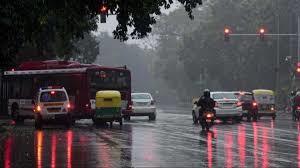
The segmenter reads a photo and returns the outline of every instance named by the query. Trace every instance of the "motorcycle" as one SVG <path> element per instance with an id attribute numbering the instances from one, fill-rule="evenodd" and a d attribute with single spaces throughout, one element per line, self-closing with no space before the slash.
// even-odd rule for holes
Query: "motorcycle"
<path id="1" fill-rule="evenodd" d="M 213 110 L 207 109 L 205 110 L 204 111 L 201 118 L 199 120 L 203 130 L 206 129 L 208 132 L 210 128 L 213 124 L 215 119 L 215 116 Z"/>
<path id="2" fill-rule="evenodd" d="M 299 121 L 300 119 L 300 106 L 296 107 L 293 117 L 294 122 L 295 121 Z"/>

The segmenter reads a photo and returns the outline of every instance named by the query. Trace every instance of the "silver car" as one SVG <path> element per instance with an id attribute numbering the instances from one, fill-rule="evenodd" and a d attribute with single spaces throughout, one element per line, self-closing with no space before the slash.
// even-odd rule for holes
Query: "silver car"
<path id="1" fill-rule="evenodd" d="M 132 108 L 132 112 L 131 116 L 149 116 L 149 120 L 155 120 L 156 118 L 156 109 L 155 102 L 153 98 L 150 93 L 132 93 L 132 96 L 131 94 L 133 104 Z"/>
<path id="2" fill-rule="evenodd" d="M 216 102 L 215 111 L 216 109 L 216 116 L 217 118 L 222 120 L 225 121 L 229 119 L 232 119 L 238 122 L 240 122 L 242 118 L 242 113 L 243 115 L 241 103 L 239 102 L 237 96 L 233 93 L 235 92 L 211 92 L 211 98 L 215 100 Z"/>

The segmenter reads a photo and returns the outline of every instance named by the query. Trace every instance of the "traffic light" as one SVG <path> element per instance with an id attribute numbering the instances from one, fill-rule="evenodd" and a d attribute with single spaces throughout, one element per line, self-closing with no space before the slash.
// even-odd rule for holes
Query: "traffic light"
<path id="1" fill-rule="evenodd" d="M 225 41 L 229 41 L 230 29 L 229 28 L 225 28 L 224 31 L 224 39 Z"/>
<path id="2" fill-rule="evenodd" d="M 100 15 L 100 22 L 102 23 L 106 23 L 106 18 L 108 14 L 108 8 L 107 3 L 106 3 L 103 1 L 101 1 L 99 7 L 98 11 Z"/>
<path id="3" fill-rule="evenodd" d="M 263 41 L 265 38 L 265 29 L 264 28 L 260 28 L 259 31 L 259 35 L 261 40 Z"/>

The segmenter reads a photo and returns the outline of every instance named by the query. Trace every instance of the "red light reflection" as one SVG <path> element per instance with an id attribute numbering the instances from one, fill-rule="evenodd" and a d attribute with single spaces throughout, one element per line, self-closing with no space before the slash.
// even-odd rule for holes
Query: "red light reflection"
<path id="1" fill-rule="evenodd" d="M 232 166 L 232 151 L 233 141 L 232 134 L 230 133 L 226 134 L 225 135 L 225 141 L 226 143 L 224 145 L 225 149 L 225 153 L 226 167 L 231 168 Z"/>
<path id="2" fill-rule="evenodd" d="M 300 168 L 300 134 L 298 134 L 298 157 L 297 155 L 298 163 L 298 168 Z"/>
<path id="3" fill-rule="evenodd" d="M 42 168 L 42 152 L 43 136 L 43 132 L 41 131 L 37 131 L 36 136 L 37 142 L 36 146 L 37 150 L 37 166 L 38 168 Z"/>
<path id="4" fill-rule="evenodd" d="M 257 127 L 256 122 L 254 122 L 252 123 L 253 133 L 253 150 L 254 164 L 254 168 L 257 168 L 258 167 L 258 163 L 257 152 L 258 152 L 257 145 L 258 136 L 257 131 Z"/>
<path id="5" fill-rule="evenodd" d="M 56 168 L 56 152 L 57 142 L 57 138 L 55 134 L 52 135 L 51 144 L 51 168 Z"/>
<path id="6" fill-rule="evenodd" d="M 246 148 L 245 150 L 246 144 L 245 131 L 245 127 L 240 125 L 239 124 L 238 131 L 238 141 L 239 151 L 240 163 L 240 167 L 245 167 L 245 152 Z"/>
<path id="7" fill-rule="evenodd" d="M 4 168 L 10 168 L 11 166 L 11 161 L 12 157 L 11 159 L 12 145 L 12 138 L 10 137 L 6 139 L 4 146 Z"/>
<path id="8" fill-rule="evenodd" d="M 210 131 L 207 136 L 207 154 L 208 164 L 208 168 L 212 168 L 212 151 L 213 153 L 212 148 L 212 134 Z"/>
<path id="9" fill-rule="evenodd" d="M 262 143 L 263 147 L 262 148 L 262 166 L 263 168 L 267 168 L 269 163 L 268 162 L 268 154 L 269 150 L 268 137 L 269 136 L 268 133 L 268 129 L 264 127 L 263 126 L 262 132 L 263 136 Z"/>
<path id="10" fill-rule="evenodd" d="M 72 168 L 72 145 L 73 137 L 73 133 L 72 131 L 68 131 L 67 134 L 67 166 L 68 168 Z"/>

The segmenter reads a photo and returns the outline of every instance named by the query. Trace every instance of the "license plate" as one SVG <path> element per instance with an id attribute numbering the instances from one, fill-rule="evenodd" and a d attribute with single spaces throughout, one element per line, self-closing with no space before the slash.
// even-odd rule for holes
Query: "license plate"
<path id="1" fill-rule="evenodd" d="M 211 122 L 211 120 L 210 119 L 206 119 L 206 122 Z"/>

